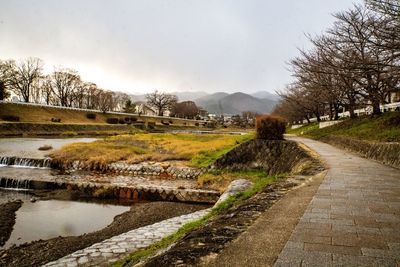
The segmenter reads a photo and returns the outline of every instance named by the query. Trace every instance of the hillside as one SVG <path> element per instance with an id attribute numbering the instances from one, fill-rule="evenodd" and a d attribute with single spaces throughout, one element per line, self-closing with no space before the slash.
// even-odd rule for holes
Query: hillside
<path id="1" fill-rule="evenodd" d="M 184 120 L 177 118 L 155 118 L 144 116 L 139 116 L 136 114 L 118 114 L 95 112 L 82 111 L 70 109 L 66 109 L 51 107 L 28 105 L 23 105 L 12 103 L 0 103 L 0 123 L 7 122 L 2 118 L 9 116 L 16 116 L 20 119 L 18 123 L 22 123 L 29 122 L 27 123 L 62 124 L 86 124 L 84 125 L 93 124 L 107 124 L 107 118 L 116 118 L 124 120 L 127 118 L 135 118 L 137 123 L 152 122 L 159 124 L 166 120 L 174 126 L 189 126 L 194 125 L 195 121 Z M 88 118 L 87 113 L 95 113 L 95 118 Z M 60 123 L 56 123 L 52 122 L 52 118 L 56 118 L 61 120 Z"/>
<path id="2" fill-rule="evenodd" d="M 276 103 L 276 101 L 268 99 L 259 99 L 247 94 L 238 92 L 238 93 L 229 94 L 223 93 L 218 93 L 199 99 L 195 100 L 196 104 L 202 107 L 211 113 L 220 114 L 240 114 L 245 111 L 251 111 L 259 113 L 267 113 L 271 112 Z"/>
<path id="3" fill-rule="evenodd" d="M 277 95 L 266 91 L 260 91 L 253 93 L 250 95 L 256 98 L 264 99 L 268 99 L 276 101 L 278 101 L 280 100 L 280 96 Z"/>

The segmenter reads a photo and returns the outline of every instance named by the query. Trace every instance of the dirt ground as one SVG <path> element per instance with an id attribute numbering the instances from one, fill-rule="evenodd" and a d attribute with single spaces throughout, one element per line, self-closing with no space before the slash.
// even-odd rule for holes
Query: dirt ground
<path id="1" fill-rule="evenodd" d="M 116 235 L 170 218 L 207 208 L 209 206 L 203 205 L 168 202 L 150 202 L 133 205 L 130 210 L 115 217 L 113 222 L 104 229 L 91 233 L 79 236 L 61 237 L 54 238 L 47 240 L 34 241 L 30 243 L 23 244 L 17 247 L 12 247 L 6 250 L 0 250 L 0 266 L 18 267 L 31 266 L 39 266 L 51 261 L 55 260 L 64 256 Z M 0 207 L 0 217 L 6 210 L 2 205 Z M 5 217 L 10 217 L 10 211 L 8 211 Z M 0 224 L 3 224 L 3 217 L 0 218 Z M 1 227 L 1 233 L 4 233 Z M 10 202 L 5 206 L 9 206 Z M 15 210 L 11 212 L 15 214 Z"/>
<path id="2" fill-rule="evenodd" d="M 22 203 L 22 201 L 15 201 L 6 203 L 0 205 L 0 247 L 3 246 L 10 236 L 14 225 L 15 223 L 15 219 L 16 215 L 15 212 L 21 207 Z"/>

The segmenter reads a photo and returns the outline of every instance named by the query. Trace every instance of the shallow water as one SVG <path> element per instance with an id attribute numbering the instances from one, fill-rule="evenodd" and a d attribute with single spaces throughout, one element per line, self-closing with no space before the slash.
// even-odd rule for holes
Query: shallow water
<path id="1" fill-rule="evenodd" d="M 30 193 L 30 191 L 24 190 L 18 190 L 12 189 L 14 190 L 9 190 L 2 188 L 0 188 L 0 204 L 3 204 L 12 201 L 20 200 L 24 201 L 28 201 L 30 200 L 32 196 Z"/>
<path id="2" fill-rule="evenodd" d="M 10 156 L 29 158 L 43 158 L 50 153 L 55 150 L 60 148 L 65 145 L 78 142 L 91 142 L 97 140 L 97 138 L 0 138 L 0 156 Z M 53 149 L 45 151 L 40 151 L 38 148 L 45 145 L 51 145 Z"/>
<path id="3" fill-rule="evenodd" d="M 16 213 L 16 223 L 10 238 L 2 248 L 8 248 L 14 244 L 18 245 L 23 243 L 41 239 L 47 239 L 62 236 L 75 236 L 99 230 L 110 224 L 115 216 L 129 210 L 129 207 L 116 205 L 91 203 L 72 201 L 50 200 L 42 201 L 38 201 L 34 203 L 27 201 L 25 196 L 25 200 L 22 206 Z"/>

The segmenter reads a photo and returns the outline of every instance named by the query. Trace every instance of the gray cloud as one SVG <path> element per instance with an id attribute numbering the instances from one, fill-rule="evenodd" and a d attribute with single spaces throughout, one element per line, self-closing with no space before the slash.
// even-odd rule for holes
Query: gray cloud
<path id="1" fill-rule="evenodd" d="M 248 1 L 180 0 L 107 1 L 93 0 L 24 0 L 0 0 L 0 59 L 34 56 L 42 58 L 45 62 L 47 71 L 51 71 L 54 65 L 61 65 L 77 69 L 85 80 L 96 82 L 101 87 L 134 93 L 150 91 L 156 88 L 169 91 L 182 90 L 225 91 L 239 91 L 250 92 L 260 90 L 274 91 L 290 81 L 290 74 L 286 71 L 285 61 L 298 54 L 296 47 L 309 47 L 304 33 L 319 34 L 333 23 L 331 13 L 352 7 L 352 1 L 346 0 L 329 1 L 313 0 L 293 1 L 252 0 Z"/>

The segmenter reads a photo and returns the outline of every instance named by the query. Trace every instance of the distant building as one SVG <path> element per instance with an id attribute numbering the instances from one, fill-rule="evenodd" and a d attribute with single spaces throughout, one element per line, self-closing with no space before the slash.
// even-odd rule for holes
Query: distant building
<path id="1" fill-rule="evenodd" d="M 139 102 L 135 102 L 135 107 L 136 113 L 140 114 L 138 115 L 154 116 L 158 115 L 156 110 L 152 107 L 148 105 L 145 102 L 141 101 L 137 101 Z"/>

